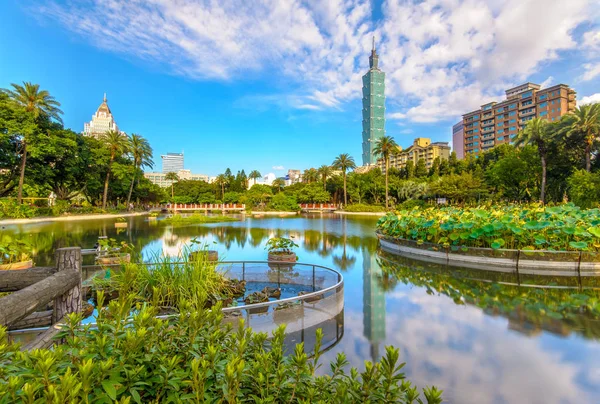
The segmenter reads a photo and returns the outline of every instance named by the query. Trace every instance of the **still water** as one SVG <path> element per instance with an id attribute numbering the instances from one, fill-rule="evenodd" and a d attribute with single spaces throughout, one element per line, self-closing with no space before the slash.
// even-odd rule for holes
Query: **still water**
<path id="1" fill-rule="evenodd" d="M 41 266 L 53 264 L 53 250 L 60 247 L 77 246 L 90 249 L 101 235 L 132 243 L 146 259 L 161 252 L 174 256 L 195 237 L 219 251 L 221 260 L 266 260 L 265 242 L 272 236 L 293 236 L 298 245 L 299 262 L 318 264 L 336 269 L 343 273 L 345 284 L 344 334 L 340 341 L 324 355 L 324 361 L 332 360 L 339 352 L 344 352 L 352 365 L 362 369 L 364 360 L 378 360 L 389 344 L 400 349 L 406 375 L 419 386 L 435 385 L 443 389 L 445 398 L 449 403 L 596 403 L 600 401 L 600 324 L 594 320 L 568 321 L 539 318 L 532 322 L 520 315 L 509 315 L 467 304 L 462 304 L 420 282 L 415 282 L 411 276 L 429 268 L 421 262 L 382 256 L 378 251 L 378 243 L 374 231 L 377 217 L 348 217 L 316 214 L 289 218 L 249 218 L 231 223 L 175 227 L 141 217 L 128 218 L 128 229 L 114 229 L 114 220 L 55 222 L 0 227 L 0 239 L 17 235 L 30 240 L 35 247 L 35 264 Z M 384 275 L 382 267 L 399 269 L 399 277 Z"/>

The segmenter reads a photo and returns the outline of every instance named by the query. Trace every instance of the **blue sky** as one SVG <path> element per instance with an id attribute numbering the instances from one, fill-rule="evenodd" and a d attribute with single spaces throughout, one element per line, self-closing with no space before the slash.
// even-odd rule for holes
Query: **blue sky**
<path id="1" fill-rule="evenodd" d="M 386 132 L 407 148 L 416 136 L 429 137 L 436 141 L 450 141 L 451 126 L 463 114 L 489 101 L 502 99 L 504 89 L 529 81 L 550 85 L 565 82 L 576 89 L 580 101 L 600 100 L 600 32 L 598 0 L 549 1 L 545 0 L 442 0 L 412 1 L 307 0 L 301 1 L 257 0 L 249 8 L 245 1 L 155 0 L 18 1 L 6 0 L 0 3 L 0 87 L 8 87 L 11 82 L 33 81 L 51 92 L 63 105 L 65 125 L 80 132 L 106 94 L 120 129 L 145 135 L 154 147 L 156 168 L 161 169 L 159 154 L 184 150 L 188 169 L 213 176 L 230 167 L 234 172 L 241 169 L 282 174 L 289 168 L 303 169 L 329 163 L 340 153 L 351 153 L 360 164 L 361 148 L 361 77 L 367 69 L 372 35 L 377 38 L 381 68 L 386 72 L 387 114 Z M 531 18 L 543 14 L 545 20 Z"/>

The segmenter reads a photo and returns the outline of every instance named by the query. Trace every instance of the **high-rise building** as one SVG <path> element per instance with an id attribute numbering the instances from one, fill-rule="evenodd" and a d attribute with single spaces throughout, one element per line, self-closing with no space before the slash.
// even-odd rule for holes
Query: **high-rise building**
<path id="1" fill-rule="evenodd" d="M 363 93 L 362 101 L 363 105 L 362 113 L 363 115 L 362 123 L 363 127 L 362 136 L 362 155 L 363 165 L 374 164 L 377 159 L 373 152 L 375 141 L 385 135 L 385 73 L 378 68 L 378 57 L 375 46 L 375 40 L 373 37 L 373 45 L 371 54 L 369 58 L 369 62 L 370 70 L 362 77 L 363 85 L 362 89 Z"/>
<path id="2" fill-rule="evenodd" d="M 165 155 L 161 155 L 162 163 L 162 173 L 177 172 L 184 170 L 184 153 L 168 153 Z"/>
<path id="3" fill-rule="evenodd" d="M 83 134 L 87 136 L 92 136 L 96 138 L 104 134 L 108 131 L 119 131 L 118 127 L 115 121 L 111 111 L 107 103 L 106 92 L 104 95 L 103 101 L 98 108 L 91 121 L 87 123 L 84 123 L 84 129 Z"/>
<path id="4" fill-rule="evenodd" d="M 397 153 L 390 155 L 389 162 L 389 167 L 392 168 L 400 169 L 405 167 L 408 161 L 412 161 L 415 167 L 417 164 L 419 159 L 423 159 L 427 168 L 431 168 L 435 159 L 439 157 L 442 160 L 449 160 L 450 148 L 448 142 L 437 142 L 431 143 L 431 139 L 427 138 L 416 138 L 411 146 L 404 150 L 399 145 Z M 383 173 L 385 173 L 385 162 L 381 157 L 377 162 Z"/>
<path id="5" fill-rule="evenodd" d="M 457 159 L 461 159 L 464 158 L 464 129 L 463 120 L 452 126 L 452 149 L 456 154 Z"/>
<path id="6" fill-rule="evenodd" d="M 162 187 L 172 186 L 170 185 L 174 182 L 165 178 L 167 173 L 151 172 L 146 172 L 143 176 L 151 182 Z M 209 176 L 202 174 L 197 174 L 191 173 L 191 170 L 186 170 L 182 170 L 176 171 L 179 180 L 199 180 L 209 182 Z"/>
<path id="7" fill-rule="evenodd" d="M 506 100 L 499 103 L 493 102 L 482 105 L 480 109 L 463 115 L 464 135 L 464 152 L 477 155 L 481 152 L 488 150 L 497 145 L 511 142 L 521 128 L 525 126 L 527 122 L 535 117 L 545 119 L 551 122 L 558 121 L 562 116 L 576 108 L 576 92 L 565 84 L 559 84 L 542 90 L 540 85 L 532 83 L 526 83 L 519 86 L 506 90 Z"/>
<path id="8" fill-rule="evenodd" d="M 385 293 L 377 279 L 383 275 L 382 269 L 377 262 L 376 255 L 363 248 L 363 331 L 370 344 L 371 361 L 379 361 L 379 344 L 386 339 L 386 310 Z"/>

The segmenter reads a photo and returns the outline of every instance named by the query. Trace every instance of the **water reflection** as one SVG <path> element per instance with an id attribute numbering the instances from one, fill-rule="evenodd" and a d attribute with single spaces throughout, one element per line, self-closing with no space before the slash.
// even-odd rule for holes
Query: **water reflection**
<path id="1" fill-rule="evenodd" d="M 300 260 L 338 269 L 344 273 L 345 306 L 343 313 L 343 337 L 322 359 L 330 360 L 343 351 L 352 365 L 363 368 L 363 361 L 378 359 L 386 345 L 397 345 L 406 364 L 405 373 L 420 386 L 435 384 L 445 390 L 446 401 L 460 403 L 578 403 L 595 402 L 600 392 L 600 332 L 597 321 L 583 315 L 574 315 L 567 319 L 553 318 L 539 311 L 535 316 L 526 310 L 509 310 L 511 304 L 523 296 L 501 288 L 487 299 L 477 297 L 477 302 L 457 302 L 451 289 L 468 296 L 478 283 L 474 280 L 464 279 L 459 282 L 436 278 L 442 270 L 417 261 L 401 260 L 386 264 L 377 254 L 377 240 L 373 233 L 376 219 L 314 214 L 310 216 L 287 218 L 248 218 L 243 221 L 221 224 L 175 227 L 130 217 L 128 229 L 117 234 L 113 221 L 61 222 L 7 227 L 0 232 L 0 237 L 12 236 L 16 233 L 31 240 L 36 247 L 36 264 L 51 265 L 54 248 L 76 245 L 91 247 L 100 234 L 130 242 L 138 248 L 145 258 L 164 250 L 175 255 L 184 244 L 197 237 L 219 251 L 219 256 L 229 260 L 265 260 L 264 243 L 272 236 L 293 236 L 300 247 L 298 253 Z M 545 304 L 562 299 L 560 292 L 539 290 L 539 300 Z M 334 332 L 340 322 L 331 323 L 331 334 L 336 341 L 341 336 Z M 297 339 L 309 339 L 309 330 Z"/>

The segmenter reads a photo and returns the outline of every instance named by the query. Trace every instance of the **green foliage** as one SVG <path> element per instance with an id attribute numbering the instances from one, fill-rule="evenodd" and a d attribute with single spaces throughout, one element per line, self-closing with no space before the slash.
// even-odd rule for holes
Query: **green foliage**
<path id="1" fill-rule="evenodd" d="M 240 220 L 236 218 L 228 216 L 221 215 L 215 216 L 207 216 L 199 213 L 195 213 L 190 215 L 184 215 L 176 214 L 168 217 L 164 219 L 165 223 L 177 225 L 192 224 L 217 223 L 224 222 L 230 222 Z"/>
<path id="2" fill-rule="evenodd" d="M 96 328 L 80 327 L 81 315 L 70 314 L 60 336 L 65 342 L 51 350 L 46 349 L 21 352 L 17 345 L 6 343 L 6 330 L 0 326 L 0 396 L 4 402 L 120 402 L 124 403 L 161 402 L 214 402 L 309 403 L 313 402 L 342 403 L 358 402 L 441 403 L 441 391 L 433 387 L 423 389 L 423 397 L 401 371 L 404 364 L 399 362 L 399 350 L 389 347 L 379 363 L 366 362 L 364 372 L 353 368 L 346 374 L 348 363 L 344 354 L 339 354 L 331 364 L 329 375 L 317 376 L 323 332 L 317 329 L 315 349 L 311 356 L 300 343 L 290 352 L 285 351 L 285 326 L 278 328 L 269 339 L 265 333 L 255 333 L 245 327 L 242 319 L 235 330 L 230 323 L 224 324 L 222 310 L 195 310 L 185 301 L 180 304 L 178 318 L 157 319 L 158 308 L 143 304 L 131 304 L 135 297 L 123 296 L 100 310 Z M 105 300 L 100 293 L 98 302 Z"/>
<path id="3" fill-rule="evenodd" d="M 344 211 L 351 212 L 384 212 L 385 208 L 382 206 L 375 205 L 359 204 L 351 204 L 344 207 Z"/>
<path id="4" fill-rule="evenodd" d="M 450 207 L 403 210 L 395 214 L 390 214 L 380 219 L 377 225 L 378 231 L 392 237 L 429 242 L 444 245 L 495 248 L 565 251 L 600 251 L 600 209 L 583 210 L 571 204 L 549 207 L 544 207 L 537 204 L 530 205 L 482 206 L 471 208 L 460 208 Z"/>
<path id="5" fill-rule="evenodd" d="M 307 185 L 295 193 L 298 202 L 303 203 L 325 203 L 330 201 L 331 195 L 327 191 L 323 190 L 322 186 L 318 183 L 312 183 Z"/>
<path id="6" fill-rule="evenodd" d="M 32 246 L 27 242 L 23 240 L 13 239 L 12 238 L 6 239 L 4 238 L 0 240 L 0 264 L 8 264 L 25 261 L 29 260 L 31 256 Z"/>
<path id="7" fill-rule="evenodd" d="M 268 205 L 268 209 L 274 211 L 282 211 L 296 212 L 300 210 L 300 207 L 296 201 L 296 197 L 287 195 L 284 193 L 279 193 L 274 195 Z"/>
<path id="8" fill-rule="evenodd" d="M 569 195 L 574 204 L 582 208 L 587 208 L 598 207 L 600 203 L 600 173 L 590 173 L 582 169 L 577 171 L 568 179 L 569 189 Z"/>
<path id="9" fill-rule="evenodd" d="M 0 200 L 0 218 L 13 218 L 17 219 L 28 218 L 34 217 L 38 215 L 38 208 L 32 206 L 19 204 L 16 200 L 12 199 L 6 199 L 4 200 Z"/>
<path id="10" fill-rule="evenodd" d="M 423 200 L 414 199 L 410 199 L 403 202 L 397 206 L 398 209 L 403 210 L 411 210 L 416 207 L 423 208 L 427 206 L 427 203 Z"/>
<path id="11" fill-rule="evenodd" d="M 269 253 L 274 253 L 291 254 L 294 248 L 297 248 L 298 246 L 294 241 L 288 238 L 280 237 L 273 237 L 268 240 L 266 244 L 265 249 L 267 249 Z"/>
<path id="12" fill-rule="evenodd" d="M 223 203 L 229 204 L 234 203 L 239 203 L 242 195 L 242 193 L 238 192 L 226 192 L 223 199 Z"/>
<path id="13" fill-rule="evenodd" d="M 430 185 L 430 195 L 437 197 L 444 197 L 457 202 L 466 202 L 479 200 L 487 196 L 487 188 L 482 178 L 475 174 L 469 172 L 465 172 L 461 174 L 454 174 L 443 177 Z"/>

